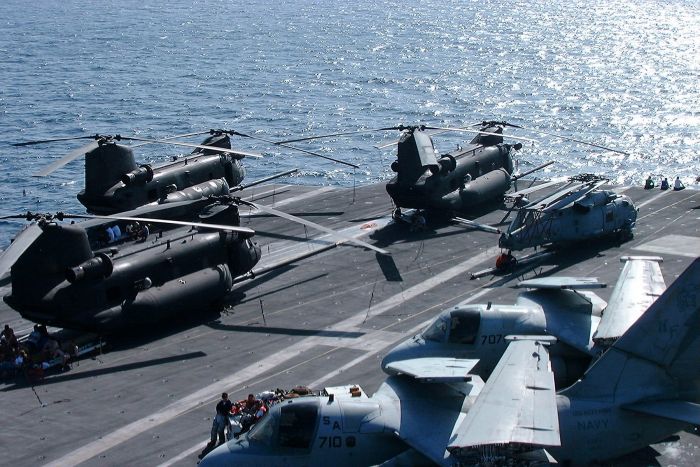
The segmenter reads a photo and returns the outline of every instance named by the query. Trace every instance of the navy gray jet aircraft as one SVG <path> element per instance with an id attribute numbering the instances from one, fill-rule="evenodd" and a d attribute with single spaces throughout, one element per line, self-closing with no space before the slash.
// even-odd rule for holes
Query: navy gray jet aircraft
<path id="1" fill-rule="evenodd" d="M 461 378 L 471 372 L 487 379 L 508 347 L 507 335 L 553 336 L 557 341 L 550 346 L 550 360 L 557 386 L 564 387 L 576 381 L 583 373 L 593 358 L 601 353 L 631 326 L 666 288 L 659 264 L 661 257 L 621 257 L 625 263 L 608 305 L 589 289 L 606 287 L 592 278 L 555 277 L 534 279 L 520 282 L 517 287 L 529 289 L 518 296 L 515 305 L 485 304 L 458 305 L 441 313 L 423 332 L 400 344 L 389 352 L 382 361 L 382 369 L 389 374 L 406 374 L 422 380 L 441 379 L 449 377 Z"/>
<path id="2" fill-rule="evenodd" d="M 689 427 L 700 424 L 700 367 L 698 360 L 700 349 L 700 259 L 696 259 L 681 275 L 608 350 L 593 363 L 582 378 L 566 389 L 556 392 L 548 347 L 554 339 L 546 336 L 509 336 L 510 344 L 486 383 L 477 375 L 421 382 L 407 375 L 390 376 L 372 397 L 353 396 L 359 392 L 329 391 L 328 396 L 293 399 L 274 406 L 268 415 L 241 439 L 231 441 L 211 452 L 200 464 L 204 467 L 231 465 L 425 465 L 430 462 L 440 465 L 508 462 L 514 460 L 556 461 L 560 463 L 584 463 L 614 458 L 639 449 Z"/>

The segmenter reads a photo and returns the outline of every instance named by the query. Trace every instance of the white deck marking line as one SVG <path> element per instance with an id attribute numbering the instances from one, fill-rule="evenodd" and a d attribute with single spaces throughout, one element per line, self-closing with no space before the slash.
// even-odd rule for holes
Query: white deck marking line
<path id="1" fill-rule="evenodd" d="M 638 217 L 638 220 L 643 219 L 651 215 L 656 214 L 669 208 L 695 197 L 698 193 L 696 192 L 673 203 L 664 206 L 656 210 L 644 215 L 645 216 Z M 682 215 L 678 217 L 678 219 L 682 217 L 689 211 L 685 211 Z M 651 200 L 649 202 L 661 196 L 658 195 Z M 665 194 L 665 191 L 662 195 Z"/>
<path id="2" fill-rule="evenodd" d="M 656 195 L 644 202 L 639 204 L 639 205 L 636 207 L 641 208 L 655 201 L 665 194 L 667 194 L 667 191 L 662 191 L 662 192 Z"/>
<path id="3" fill-rule="evenodd" d="M 225 391 L 232 386 L 237 386 L 295 357 L 317 345 L 324 336 L 309 336 L 294 346 L 294 351 L 290 352 L 289 348 L 261 360 L 245 369 L 202 388 L 168 405 L 160 410 L 115 430 L 52 462 L 44 465 L 54 467 L 61 467 L 65 465 L 77 465 L 90 459 L 153 428 L 165 423 L 202 404 L 215 400 L 212 395 Z M 388 310 L 441 284 L 445 281 L 465 272 L 494 255 L 499 249 L 494 247 L 468 260 L 389 298 L 370 308 L 370 313 L 375 315 Z M 328 329 L 332 331 L 342 331 L 351 329 L 363 323 L 367 315 L 367 310 L 362 310 Z"/>

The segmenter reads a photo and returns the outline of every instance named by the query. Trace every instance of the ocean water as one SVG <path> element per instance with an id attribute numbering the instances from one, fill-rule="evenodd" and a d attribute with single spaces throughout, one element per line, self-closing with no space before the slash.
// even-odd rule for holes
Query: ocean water
<path id="1" fill-rule="evenodd" d="M 463 126 L 486 119 L 502 120 L 627 151 L 628 156 L 546 136 L 509 129 L 508 134 L 538 139 L 520 150 L 521 169 L 550 160 L 557 161 L 541 177 L 589 172 L 604 174 L 619 183 L 640 183 L 649 174 L 681 177 L 690 185 L 700 173 L 700 7 L 698 0 L 626 1 L 553 0 L 549 2 L 440 0 L 413 2 L 358 0 L 352 2 L 248 0 L 96 1 L 3 0 L 0 4 L 0 159 L 5 169 L 0 174 L 0 216 L 28 210 L 84 212 L 74 196 L 83 186 L 83 164 L 79 159 L 44 179 L 30 175 L 85 142 L 65 142 L 27 147 L 11 147 L 12 142 L 102 133 L 157 137 L 221 127 L 278 139 L 404 124 Z M 358 170 L 251 140 L 235 139 L 236 147 L 265 154 L 264 160 L 246 160 L 249 180 L 298 166 L 301 172 L 288 183 L 353 185 L 389 179 L 393 148 L 378 149 L 374 146 L 398 136 L 396 131 L 299 143 L 301 147 L 360 165 Z M 136 149 L 139 162 L 160 161 L 181 151 L 174 147 L 151 145 Z M 445 152 L 470 136 L 445 134 L 435 137 L 436 147 Z M 0 223 L 0 246 L 5 246 L 22 223 Z"/>

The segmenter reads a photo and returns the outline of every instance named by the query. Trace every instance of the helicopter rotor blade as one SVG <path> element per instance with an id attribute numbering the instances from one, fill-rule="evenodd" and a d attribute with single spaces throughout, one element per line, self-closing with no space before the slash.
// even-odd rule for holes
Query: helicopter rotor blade
<path id="1" fill-rule="evenodd" d="M 586 145 L 613 152 L 629 156 L 631 153 L 619 150 L 618 150 L 605 146 L 599 144 L 570 137 L 560 135 L 533 128 L 529 128 L 518 125 L 505 122 L 500 122 L 507 126 L 520 129 L 526 131 L 534 132 L 568 141 Z"/>
<path id="2" fill-rule="evenodd" d="M 26 146 L 47 143 L 63 141 L 67 141 L 83 139 L 98 139 L 97 134 L 92 136 L 85 136 L 67 137 L 63 137 L 44 140 L 37 140 L 25 142 L 17 143 L 12 143 L 13 146 Z"/>
<path id="3" fill-rule="evenodd" d="M 549 161 L 525 172 L 517 175 L 513 175 L 512 178 L 513 181 L 517 181 L 517 180 L 533 173 L 547 167 L 548 166 L 554 164 L 554 161 Z"/>
<path id="4" fill-rule="evenodd" d="M 384 255 L 391 255 L 388 251 L 374 246 L 361 240 L 351 237 L 331 229 L 301 218 L 275 209 L 268 206 L 243 200 L 239 200 L 240 204 L 245 204 L 267 213 L 295 222 L 300 223 L 307 226 L 331 235 L 344 241 L 350 242 Z"/>
<path id="5" fill-rule="evenodd" d="M 314 152 L 310 151 L 304 149 L 289 145 L 283 142 L 277 142 L 264 138 L 243 133 L 233 130 L 220 130 L 222 131 L 244 137 L 258 140 L 275 145 L 287 148 L 318 157 L 338 163 L 346 165 L 357 169 L 360 168 L 359 166 L 348 162 L 337 159 Z"/>
<path id="6" fill-rule="evenodd" d="M 161 138 L 160 137 L 160 141 L 168 141 L 172 139 L 182 138 L 194 136 L 198 136 L 211 133 L 209 131 L 200 131 L 198 132 L 182 134 Z M 155 144 L 150 142 L 143 142 L 141 143 L 132 145 L 131 148 L 139 147 L 150 144 Z"/>
<path id="7" fill-rule="evenodd" d="M 33 223 L 19 233 L 8 247 L 0 256 L 0 277 L 5 275 L 16 261 L 27 249 L 43 232 L 41 228 L 37 223 Z M 6 216 L 2 218 L 11 218 L 12 216 Z M 14 216 L 16 217 L 25 217 L 23 216 Z"/>
<path id="8" fill-rule="evenodd" d="M 379 145 L 375 145 L 375 148 L 379 149 L 383 149 L 387 147 L 394 146 L 392 145 L 398 144 L 398 140 L 393 140 L 390 142 L 386 142 Z M 425 132 L 431 137 L 432 137 L 446 132 L 451 130 L 447 130 L 443 129 L 443 130 L 429 131 Z M 471 126 L 475 126 L 472 124 L 464 127 L 465 129 Z"/>
<path id="9" fill-rule="evenodd" d="M 99 146 L 98 141 L 94 141 L 72 151 L 62 158 L 55 161 L 38 172 L 35 173 L 31 176 L 38 177 L 43 177 L 50 174 L 74 160 L 85 155 L 86 153 L 91 151 Z"/>
<path id="10" fill-rule="evenodd" d="M 426 125 L 425 129 L 430 129 L 450 131 L 465 132 L 482 134 L 489 135 L 499 136 L 504 137 L 503 134 L 465 128 L 439 127 L 427 127 Z M 529 142 L 534 143 L 539 143 L 539 141 L 534 139 L 529 138 L 519 137 L 508 135 L 507 138 L 517 140 Z"/>
<path id="11" fill-rule="evenodd" d="M 262 178 L 246 184 L 240 184 L 234 187 L 230 188 L 229 192 L 232 193 L 236 191 L 241 191 L 248 188 L 264 183 L 268 181 L 292 174 L 298 172 L 297 168 Z"/>
<path id="12" fill-rule="evenodd" d="M 285 140 L 276 142 L 273 144 L 280 145 L 295 142 L 307 141 L 334 137 L 376 132 L 380 131 L 397 130 L 408 129 L 402 126 L 393 126 L 395 127 L 390 127 L 370 129 L 352 131 L 313 136 L 308 137 Z"/>
<path id="13" fill-rule="evenodd" d="M 108 216 L 84 214 L 69 214 L 63 213 L 62 217 L 68 219 L 72 218 L 93 219 L 120 220 L 126 221 L 173 225 L 207 228 L 228 231 L 236 232 L 253 236 L 255 231 L 249 228 L 244 227 L 219 224 L 213 224 L 196 222 L 180 221 L 165 219 L 159 219 L 143 217 L 117 216 Z"/>
<path id="14" fill-rule="evenodd" d="M 140 141 L 150 143 L 168 144 L 188 147 L 205 149 L 217 152 L 225 153 L 229 153 L 239 157 L 245 157 L 262 158 L 262 155 L 255 153 L 223 148 L 212 146 L 181 142 L 172 141 L 160 139 L 161 140 L 117 135 L 114 139 L 121 140 L 125 140 Z"/>

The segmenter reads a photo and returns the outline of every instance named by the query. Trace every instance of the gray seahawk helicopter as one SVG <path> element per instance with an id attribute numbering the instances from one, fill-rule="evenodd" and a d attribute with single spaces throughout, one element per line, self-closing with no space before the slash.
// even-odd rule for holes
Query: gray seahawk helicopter
<path id="1" fill-rule="evenodd" d="M 486 379 L 499 362 L 508 346 L 507 335 L 551 336 L 557 339 L 549 347 L 550 361 L 557 387 L 566 387 L 579 379 L 589 364 L 623 334 L 664 291 L 666 287 L 659 265 L 660 257 L 626 256 L 621 258 L 623 269 L 607 304 L 591 290 L 607 286 L 592 278 L 558 277 L 539 278 L 520 282 L 516 287 L 528 290 L 518 295 L 515 305 L 485 304 L 472 304 L 458 305 L 442 312 L 423 332 L 400 344 L 389 352 L 382 361 L 382 369 L 389 374 L 405 374 L 420 380 L 443 379 L 450 377 L 460 379 L 470 372 Z"/>
<path id="2" fill-rule="evenodd" d="M 637 210 L 630 197 L 599 188 L 609 180 L 590 174 L 583 174 L 569 178 L 568 183 L 554 193 L 539 200 L 522 205 L 523 193 L 515 193 L 509 196 L 522 206 L 517 209 L 517 213 L 506 232 L 501 234 L 499 241 L 499 247 L 510 250 L 520 250 L 532 247 L 548 245 L 556 247 L 563 247 L 586 240 L 607 236 L 615 236 L 624 240 L 631 239 L 637 216 Z"/>
<path id="3" fill-rule="evenodd" d="M 202 460 L 201 467 L 232 465 L 332 465 L 336 466 L 373 465 L 471 465 L 479 463 L 548 462 L 580 464 L 611 459 L 640 449 L 682 430 L 700 424 L 700 364 L 700 295 L 696 287 L 700 280 L 700 259 L 696 259 L 632 326 L 609 347 L 573 385 L 556 392 L 549 349 L 555 339 L 547 336 L 509 336 L 509 345 L 486 383 L 477 374 L 422 382 L 408 375 L 390 376 L 372 397 L 353 397 L 358 391 L 346 392 L 333 387 L 325 397 L 302 397 L 278 404 L 246 435 L 217 448 Z"/>
<path id="4" fill-rule="evenodd" d="M 135 325 L 154 324 L 186 312 L 200 313 L 204 310 L 218 310 L 235 283 L 255 276 L 253 268 L 261 258 L 260 248 L 252 240 L 254 230 L 240 226 L 239 206 L 243 205 L 300 223 L 328 234 L 336 241 L 353 243 L 383 254 L 387 252 L 356 238 L 261 204 L 227 196 L 202 198 L 196 201 L 183 201 L 143 207 L 114 216 L 80 215 L 75 214 L 4 216 L 3 219 L 23 217 L 34 222 L 21 232 L 0 257 L 0 277 L 10 270 L 11 293 L 4 297 L 5 302 L 27 319 L 39 323 L 67 328 L 103 332 L 121 331 Z M 78 223 L 62 223 L 58 221 L 79 218 L 89 219 Z M 291 257 L 276 266 L 280 266 L 299 258 Z M 305 248 L 301 257 L 310 256 Z"/>
<path id="5" fill-rule="evenodd" d="M 259 158 L 263 156 L 252 152 L 232 149 L 230 136 L 235 135 L 271 143 L 268 139 L 232 130 L 212 129 L 205 131 L 178 135 L 162 139 L 151 139 L 133 136 L 115 135 L 101 135 L 61 138 L 20 143 L 14 146 L 24 146 L 69 140 L 90 139 L 94 141 L 71 152 L 35 174 L 35 176 L 46 176 L 79 157 L 85 157 L 85 187 L 77 195 L 78 201 L 87 208 L 88 212 L 100 214 L 111 214 L 132 209 L 161 200 L 174 192 L 184 193 L 185 198 L 224 194 L 231 188 L 239 186 L 246 173 L 241 161 L 245 157 Z M 189 156 L 174 157 L 172 161 L 158 164 L 136 164 L 132 148 L 155 143 L 195 148 Z M 288 148 L 357 168 L 358 166 L 314 152 L 288 145 L 283 146 Z M 173 139 L 209 134 L 201 144 L 193 144 Z M 139 142 L 133 146 L 118 144 L 123 141 Z"/>

